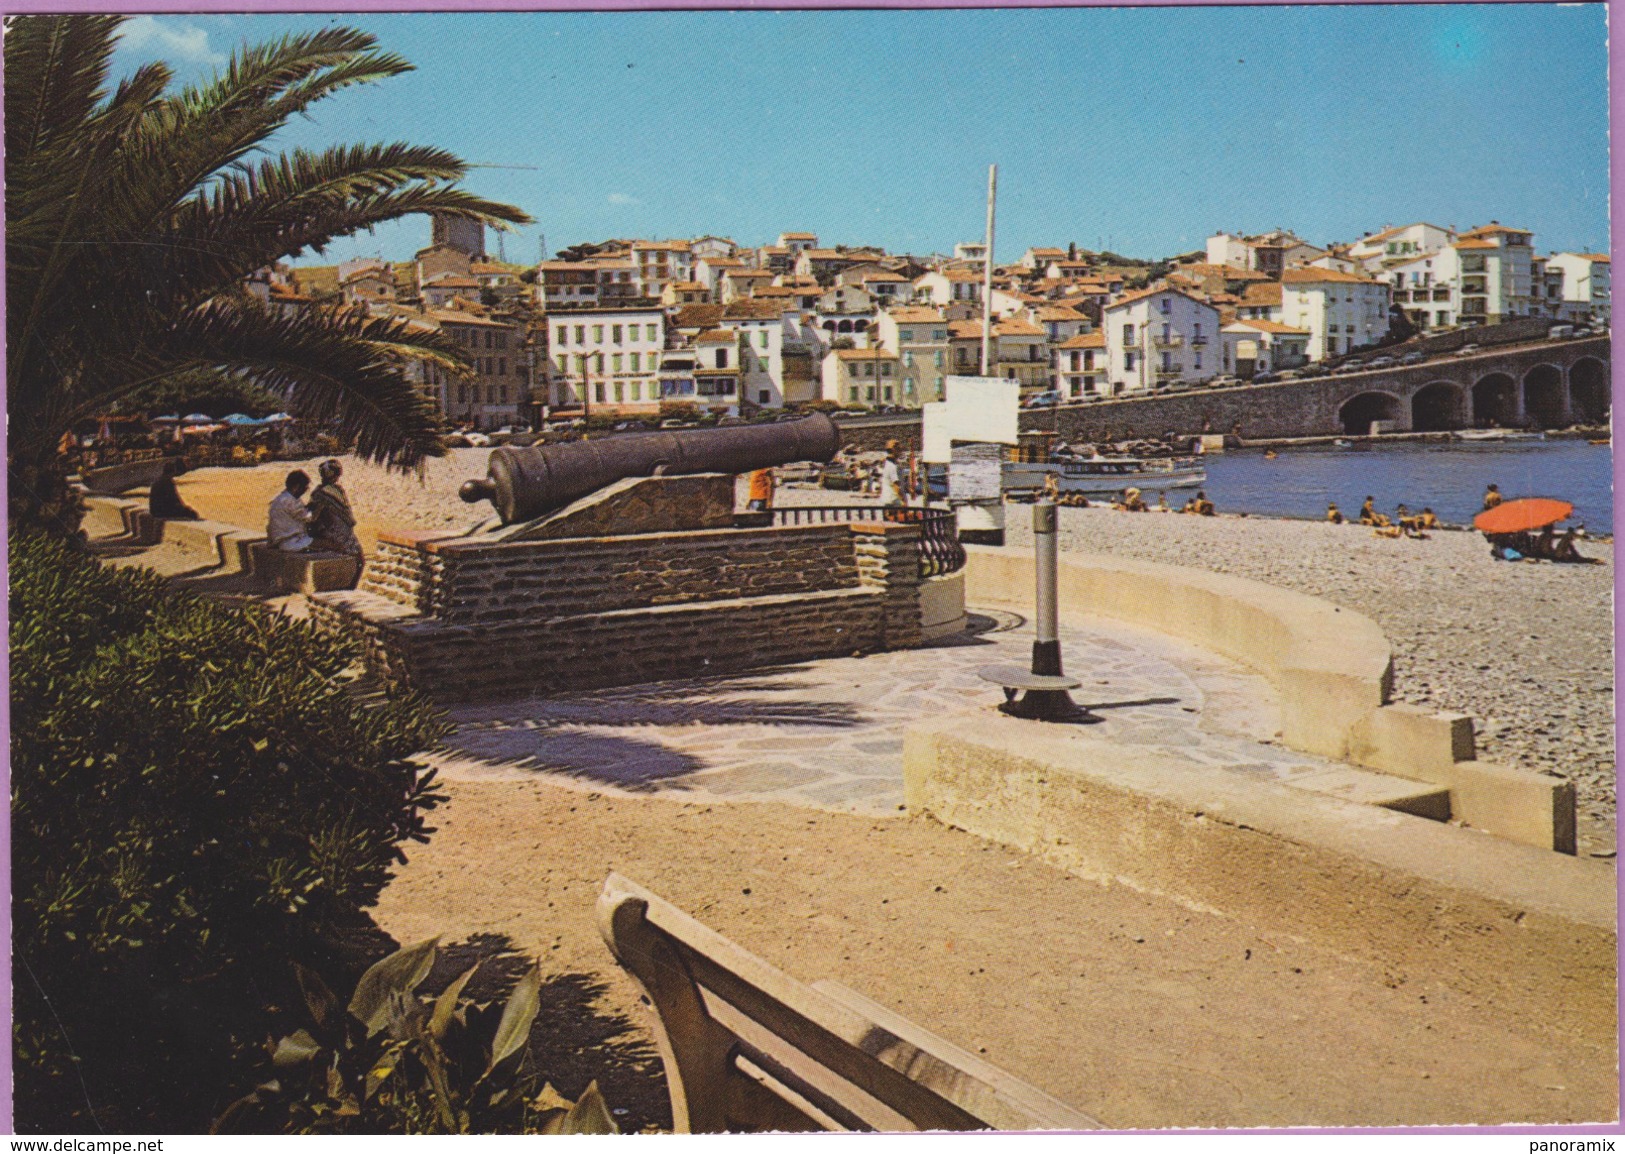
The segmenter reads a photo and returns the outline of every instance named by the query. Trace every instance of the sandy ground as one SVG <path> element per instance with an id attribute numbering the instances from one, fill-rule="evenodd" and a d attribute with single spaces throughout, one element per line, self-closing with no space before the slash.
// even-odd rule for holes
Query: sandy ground
<path id="1" fill-rule="evenodd" d="M 867 818 L 764 804 L 693 806 L 662 799 L 618 799 L 530 782 L 456 781 L 430 844 L 415 849 L 375 911 L 379 925 L 401 943 L 439 934 L 463 956 L 489 957 L 492 972 L 513 972 L 521 955 L 539 956 L 548 977 L 542 1035 L 557 1039 L 542 1057 L 566 1094 L 597 1077 L 627 1130 L 670 1125 L 658 1068 L 632 987 L 596 936 L 591 909 L 605 873 L 619 869 L 802 980 L 835 977 L 1116 1127 L 1416 1124 L 1608 1120 L 1617 1116 L 1613 1019 L 1499 999 L 1492 1005 L 1399 957 L 1378 965 L 1338 957 L 1290 938 L 1115 887 L 1101 888 L 928 820 Z M 1374 542 L 1365 532 L 1279 522 L 1190 519 L 1067 511 L 1069 543 L 1227 570 L 1314 592 L 1373 615 L 1401 648 L 1400 695 L 1514 722 L 1509 703 L 1550 693 L 1604 740 L 1609 718 L 1608 594 L 1613 567 L 1493 566 L 1473 537 L 1441 534 L 1429 542 Z M 370 547 L 379 526 L 462 528 L 480 516 L 453 496 L 456 484 L 483 471 L 483 450 L 428 465 L 428 486 L 353 463 L 345 479 Z M 257 527 L 282 470 L 206 470 L 180 479 L 182 495 L 206 516 Z M 1552 749 L 1576 747 L 1579 731 L 1556 710 L 1545 726 L 1563 730 Z M 1498 603 L 1503 623 L 1492 638 L 1466 626 Z M 1612 772 L 1586 796 L 1612 820 Z M 1472 706 L 1466 692 L 1480 692 L 1502 712 Z M 1025 511 L 1011 508 L 1013 540 Z"/>

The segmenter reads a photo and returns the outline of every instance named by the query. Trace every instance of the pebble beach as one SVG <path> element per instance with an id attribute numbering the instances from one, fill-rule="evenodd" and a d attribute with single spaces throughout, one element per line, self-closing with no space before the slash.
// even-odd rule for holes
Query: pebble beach
<path id="1" fill-rule="evenodd" d="M 1215 518 L 1061 508 L 1061 548 L 1069 551 L 1100 552 L 1233 574 L 1320 597 L 1376 620 L 1394 645 L 1395 699 L 1476 717 L 1480 758 L 1558 774 L 1576 782 L 1582 853 L 1610 853 L 1614 847 L 1615 807 L 1612 601 L 1614 570 L 1611 542 L 1584 542 L 1581 551 L 1605 564 L 1565 565 L 1496 562 L 1476 532 L 1441 530 L 1424 540 L 1379 538 L 1361 526 L 1221 515 Z M 465 529 L 483 518 L 490 507 L 465 505 L 455 494 L 461 482 L 484 474 L 488 449 L 462 449 L 426 463 L 420 473 L 399 474 L 346 457 L 344 483 L 360 519 L 359 535 L 370 552 L 380 529 Z M 182 497 L 207 517 L 258 528 L 288 465 L 245 469 L 202 469 L 178 479 Z M 856 495 L 785 486 L 778 495 L 780 504 L 854 503 Z M 1007 508 L 1008 542 L 1030 545 L 1030 511 L 1024 505 Z"/>

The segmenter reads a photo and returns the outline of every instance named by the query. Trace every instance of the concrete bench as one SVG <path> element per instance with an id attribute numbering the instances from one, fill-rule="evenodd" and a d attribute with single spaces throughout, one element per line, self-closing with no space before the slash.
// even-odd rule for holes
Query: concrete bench
<path id="1" fill-rule="evenodd" d="M 284 592 L 311 593 L 350 589 L 356 582 L 362 559 L 354 555 L 326 552 L 288 552 L 276 549 L 262 540 L 248 546 L 250 570 L 254 576 Z"/>
<path id="2" fill-rule="evenodd" d="M 846 1131 L 1093 1130 L 1102 1124 L 845 987 L 828 980 L 805 986 L 625 877 L 611 873 L 596 905 L 599 929 L 614 956 L 642 986 L 656 1012 L 655 1032 L 666 1070 L 676 1131 L 687 1133 L 832 1130 Z"/>

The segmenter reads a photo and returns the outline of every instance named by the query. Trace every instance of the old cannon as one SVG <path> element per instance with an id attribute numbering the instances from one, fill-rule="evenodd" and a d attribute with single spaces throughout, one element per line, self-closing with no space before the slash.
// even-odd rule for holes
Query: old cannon
<path id="1" fill-rule="evenodd" d="M 839 447 L 837 426 L 822 413 L 772 424 L 623 434 L 601 439 L 526 447 L 499 446 L 490 453 L 486 478 L 466 481 L 458 491 L 465 502 L 490 501 L 504 525 L 540 517 L 619 480 L 636 477 L 706 473 L 742 473 L 798 461 L 828 462 Z"/>

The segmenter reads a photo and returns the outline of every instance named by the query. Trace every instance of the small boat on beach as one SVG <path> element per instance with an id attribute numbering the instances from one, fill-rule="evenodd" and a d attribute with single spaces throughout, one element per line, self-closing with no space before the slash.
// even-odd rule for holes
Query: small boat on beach
<path id="1" fill-rule="evenodd" d="M 1474 429 L 1457 431 L 1454 435 L 1457 440 L 1466 443 L 1494 443 L 1540 441 L 1546 440 L 1544 432 L 1500 429 Z"/>
<path id="2" fill-rule="evenodd" d="M 1145 458 L 1129 457 L 1101 457 L 1090 459 L 1066 459 L 1043 462 L 1006 461 L 1003 465 L 1002 487 L 1005 492 L 1027 492 L 1043 488 L 1046 476 L 1055 476 L 1059 493 L 1092 496 L 1112 495 L 1130 487 L 1150 492 L 1202 486 L 1206 481 L 1206 472 L 1200 460 L 1193 457 Z"/>

